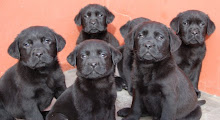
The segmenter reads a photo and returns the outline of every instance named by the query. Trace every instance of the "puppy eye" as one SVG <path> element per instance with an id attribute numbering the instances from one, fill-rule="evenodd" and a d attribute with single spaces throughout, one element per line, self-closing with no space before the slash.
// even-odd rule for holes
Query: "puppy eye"
<path id="1" fill-rule="evenodd" d="M 89 16 L 88 15 L 84 15 L 84 18 L 88 18 Z"/>
<path id="2" fill-rule="evenodd" d="M 201 23 L 200 24 L 201 27 L 205 26 L 205 23 L 203 22 Z"/>
<path id="3" fill-rule="evenodd" d="M 97 16 L 102 17 L 103 17 L 103 14 L 100 14 Z"/>
<path id="4" fill-rule="evenodd" d="M 159 40 L 163 40 L 164 38 L 164 36 L 163 35 L 159 35 L 158 38 Z"/>
<path id="5" fill-rule="evenodd" d="M 141 34 L 139 34 L 138 37 L 139 39 L 145 37 Z"/>
<path id="6" fill-rule="evenodd" d="M 81 55 L 81 58 L 84 59 L 88 56 L 85 55 Z"/>
<path id="7" fill-rule="evenodd" d="M 107 56 L 104 52 L 103 54 L 102 52 L 101 57 L 106 58 Z"/>
<path id="8" fill-rule="evenodd" d="M 43 44 L 51 44 L 51 40 L 47 38 L 42 38 L 43 42 Z"/>
<path id="9" fill-rule="evenodd" d="M 183 25 L 186 25 L 184 26 L 188 25 L 188 22 L 183 22 Z"/>
<path id="10" fill-rule="evenodd" d="M 24 43 L 23 46 L 26 47 L 26 48 L 31 46 L 31 44 L 27 42 L 28 43 Z"/>

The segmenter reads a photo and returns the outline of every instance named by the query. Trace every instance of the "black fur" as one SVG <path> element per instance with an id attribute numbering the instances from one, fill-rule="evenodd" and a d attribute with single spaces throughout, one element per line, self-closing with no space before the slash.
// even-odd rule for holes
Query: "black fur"
<path id="1" fill-rule="evenodd" d="M 122 53 L 123 57 L 121 61 L 119 62 L 118 67 L 119 73 L 123 80 L 126 81 L 128 88 L 127 88 L 129 93 L 132 94 L 132 90 L 131 88 L 132 84 L 130 76 L 132 66 L 133 62 L 133 50 L 127 47 L 129 45 L 123 45 L 123 46 L 119 48 L 121 53 Z M 127 22 L 127 23 L 120 28 L 120 32 L 124 39 L 125 44 L 129 44 L 127 38 L 128 40 L 127 36 L 137 25 L 147 21 L 151 21 L 149 19 L 141 17 L 138 18 L 137 18 Z"/>
<path id="2" fill-rule="evenodd" d="M 47 117 L 47 120 L 67 120 L 65 119 L 72 120 L 115 120 L 115 110 L 116 90 L 114 76 L 114 65 L 118 63 L 121 59 L 121 53 L 112 46 L 100 40 L 91 39 L 93 40 L 88 40 L 83 42 L 76 46 L 75 50 L 67 57 L 67 61 L 72 65 L 77 67 L 77 76 L 75 83 L 71 86 L 59 97 L 57 101 L 51 110 Z"/>
<path id="3" fill-rule="evenodd" d="M 177 62 L 178 66 L 182 69 L 192 82 L 193 85 L 198 97 L 200 97 L 201 94 L 198 88 L 199 79 L 202 66 L 202 62 L 205 56 L 206 50 L 205 39 L 207 35 L 211 35 L 214 31 L 215 30 L 215 26 L 214 24 L 206 14 L 200 11 L 194 10 L 189 10 L 179 14 L 172 20 L 170 24 L 171 28 L 175 30 L 176 34 L 179 36 L 183 43 L 179 49 L 174 54 L 175 61 Z"/>
<path id="4" fill-rule="evenodd" d="M 81 31 L 76 43 L 78 44 L 85 40 L 92 39 L 99 39 L 105 41 L 109 43 L 115 47 L 117 47 L 119 46 L 119 42 L 118 41 L 112 34 L 107 31 L 107 25 L 111 23 L 114 19 L 115 16 L 105 7 L 97 4 L 89 4 L 80 10 L 80 11 L 76 16 L 74 20 L 75 20 L 75 22 L 78 26 L 82 26 L 82 31 Z"/>
<path id="5" fill-rule="evenodd" d="M 178 37 L 171 30 L 161 23 L 151 21 L 149 22 L 145 22 L 141 24 L 134 30 L 129 34 L 129 39 L 128 40 L 130 48 L 133 48 L 134 54 L 134 59 L 131 76 L 133 80 L 134 84 L 133 95 L 133 100 L 131 108 L 128 114 L 128 109 L 123 109 L 118 112 L 119 115 L 129 115 L 122 120 L 139 120 L 142 113 L 146 113 L 152 116 L 154 120 L 158 119 L 163 120 L 174 120 L 178 119 L 193 120 L 199 120 L 201 116 L 201 109 L 197 101 L 196 93 L 194 92 L 192 84 L 189 80 L 176 64 L 173 58 L 171 53 L 175 52 L 181 44 L 181 42 Z"/>
<path id="6" fill-rule="evenodd" d="M 65 83 L 65 78 L 63 73 L 59 65 L 57 58 L 57 53 L 63 49 L 65 45 L 65 40 L 59 35 L 50 29 L 46 27 L 38 26 L 34 26 L 26 29 L 21 32 L 10 46 L 8 50 L 9 54 L 13 57 L 19 59 L 18 63 L 13 66 L 1 77 L 0 82 L 0 120 L 13 120 L 16 118 L 31 120 L 43 120 L 43 115 L 40 113 L 49 106 L 54 96 L 57 99 L 66 88 Z"/>

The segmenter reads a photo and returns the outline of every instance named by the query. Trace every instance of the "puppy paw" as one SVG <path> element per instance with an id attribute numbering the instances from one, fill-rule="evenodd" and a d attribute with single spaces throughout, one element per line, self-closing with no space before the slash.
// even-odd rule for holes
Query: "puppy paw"
<path id="1" fill-rule="evenodd" d="M 117 112 L 117 115 L 119 115 L 117 116 L 124 117 L 128 116 L 129 112 L 130 112 L 131 108 L 124 108 L 122 109 Z"/>
<path id="2" fill-rule="evenodd" d="M 117 91 L 121 91 L 123 89 L 127 90 L 128 89 L 127 82 L 123 79 L 120 77 L 115 77 L 115 79 L 116 87 Z"/>
<path id="3" fill-rule="evenodd" d="M 195 91 L 197 95 L 198 98 L 202 97 L 201 96 L 201 92 L 197 89 L 195 89 Z"/>

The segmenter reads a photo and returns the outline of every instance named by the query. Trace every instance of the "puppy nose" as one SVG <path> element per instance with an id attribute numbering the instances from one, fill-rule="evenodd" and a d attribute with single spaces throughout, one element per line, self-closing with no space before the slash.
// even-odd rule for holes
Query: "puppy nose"
<path id="1" fill-rule="evenodd" d="M 153 44 L 149 43 L 147 43 L 146 42 L 145 47 L 148 49 L 152 48 Z"/>
<path id="2" fill-rule="evenodd" d="M 199 31 L 197 30 L 199 29 L 192 29 L 191 33 L 194 35 L 197 35 Z"/>
<path id="3" fill-rule="evenodd" d="M 33 49 L 33 55 L 37 57 L 41 57 L 43 54 L 43 50 L 39 49 Z"/>
<path id="4" fill-rule="evenodd" d="M 96 20 L 92 20 L 89 22 L 93 25 L 95 25 L 96 24 Z"/>
<path id="5" fill-rule="evenodd" d="M 94 68 L 98 65 L 96 64 L 98 63 L 94 62 L 90 64 L 92 65 L 91 66 Z"/>

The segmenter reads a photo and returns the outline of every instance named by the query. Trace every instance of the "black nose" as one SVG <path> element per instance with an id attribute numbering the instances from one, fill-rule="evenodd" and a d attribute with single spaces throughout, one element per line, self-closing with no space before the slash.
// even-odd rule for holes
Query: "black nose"
<path id="1" fill-rule="evenodd" d="M 41 57 L 43 54 L 43 50 L 39 49 L 33 49 L 33 55 L 37 57 Z"/>
<path id="2" fill-rule="evenodd" d="M 145 46 L 148 50 L 149 49 L 153 47 L 153 44 L 151 43 L 146 43 Z"/>
<path id="3" fill-rule="evenodd" d="M 96 24 L 96 20 L 92 20 L 89 22 L 93 25 L 95 25 Z"/>
<path id="4" fill-rule="evenodd" d="M 97 64 L 98 63 L 94 62 L 90 64 L 94 69 L 97 65 Z"/>
<path id="5" fill-rule="evenodd" d="M 194 35 L 197 35 L 199 31 L 198 29 L 192 29 L 191 33 Z"/>

